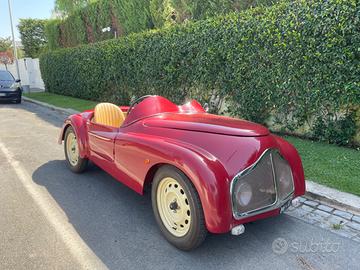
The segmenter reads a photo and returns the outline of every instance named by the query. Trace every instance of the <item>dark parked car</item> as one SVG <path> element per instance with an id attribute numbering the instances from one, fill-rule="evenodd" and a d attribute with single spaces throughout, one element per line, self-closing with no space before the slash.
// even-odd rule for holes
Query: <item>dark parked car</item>
<path id="1" fill-rule="evenodd" d="M 10 72 L 4 70 L 0 70 L 0 101 L 14 101 L 17 103 L 21 103 L 22 92 L 22 88 L 20 82 L 20 80 L 15 80 L 15 79 Z"/>

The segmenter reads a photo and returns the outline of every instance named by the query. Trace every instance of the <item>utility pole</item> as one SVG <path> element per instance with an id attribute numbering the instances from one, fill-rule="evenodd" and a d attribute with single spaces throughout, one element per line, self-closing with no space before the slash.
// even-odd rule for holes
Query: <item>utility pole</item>
<path id="1" fill-rule="evenodd" d="M 12 15 L 11 4 L 10 0 L 8 0 L 8 4 L 10 20 L 12 35 L 13 48 L 15 60 L 17 73 L 17 79 L 20 79 L 20 75 L 18 62 L 17 51 L 15 40 L 15 38 L 13 26 Z"/>

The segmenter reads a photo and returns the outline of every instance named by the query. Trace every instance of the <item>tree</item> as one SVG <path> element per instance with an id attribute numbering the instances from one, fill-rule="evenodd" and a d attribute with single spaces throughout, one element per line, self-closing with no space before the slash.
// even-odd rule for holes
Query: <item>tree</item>
<path id="1" fill-rule="evenodd" d="M 25 55 L 26 57 L 37 58 L 43 49 L 46 47 L 47 41 L 45 33 L 45 28 L 46 20 L 34 19 L 20 19 L 20 23 L 19 23 L 18 27 L 21 37 L 22 42 L 24 49 Z"/>
<path id="2" fill-rule="evenodd" d="M 11 48 L 12 44 L 10 37 L 6 38 L 1 38 L 0 36 L 0 52 L 5 52 L 9 50 Z"/>
<path id="3" fill-rule="evenodd" d="M 55 11 L 62 13 L 60 14 L 68 15 L 74 12 L 76 9 L 81 8 L 92 2 L 94 2 L 97 0 L 55 0 Z"/>
<path id="4" fill-rule="evenodd" d="M 1 38 L 0 36 L 0 63 L 4 64 L 7 70 L 7 65 L 12 63 L 13 62 L 12 47 L 11 49 L 12 43 L 10 37 L 6 38 Z"/>

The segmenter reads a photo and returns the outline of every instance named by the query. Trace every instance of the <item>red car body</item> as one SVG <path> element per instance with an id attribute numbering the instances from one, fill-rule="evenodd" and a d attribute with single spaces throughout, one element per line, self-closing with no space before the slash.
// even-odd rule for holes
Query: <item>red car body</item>
<path id="1" fill-rule="evenodd" d="M 60 144 L 64 138 L 64 134 L 67 127 L 72 126 L 77 135 L 79 151 L 82 158 L 87 158 L 118 180 L 142 195 L 146 185 L 150 184 L 153 176 L 158 167 L 164 164 L 169 164 L 178 168 L 190 179 L 199 195 L 204 213 L 207 230 L 213 233 L 226 233 L 237 225 L 280 214 L 283 205 L 296 197 L 303 195 L 305 191 L 304 173 L 300 157 L 294 147 L 283 139 L 270 133 L 268 129 L 260 125 L 247 121 L 206 113 L 202 106 L 194 100 L 179 106 L 160 96 L 153 96 L 140 102 L 129 114 L 120 128 L 113 128 L 92 122 L 93 110 L 73 115 L 66 119 L 59 140 Z M 234 216 L 232 207 L 231 182 L 238 173 L 255 163 L 267 149 L 274 149 L 280 153 L 283 158 L 287 160 L 292 172 L 294 189 L 290 199 L 282 204 L 258 214 L 238 218 Z M 128 107 L 120 107 L 123 111 L 127 111 Z"/>

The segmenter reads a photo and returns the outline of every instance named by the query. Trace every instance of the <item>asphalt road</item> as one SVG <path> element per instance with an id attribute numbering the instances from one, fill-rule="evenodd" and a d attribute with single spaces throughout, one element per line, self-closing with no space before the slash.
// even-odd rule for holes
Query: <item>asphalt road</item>
<path id="1" fill-rule="evenodd" d="M 57 138 L 64 116 L 53 111 L 29 103 L 17 104 L 0 104 L 0 269 L 181 269 L 326 269 L 360 269 L 360 244 L 286 215 L 248 224 L 243 235 L 236 237 L 229 234 L 221 235 L 210 235 L 201 247 L 191 252 L 182 252 L 169 245 L 161 235 L 154 220 L 149 196 L 140 196 L 112 178 L 95 166 L 91 166 L 87 172 L 81 175 L 73 174 L 66 168 L 62 146 L 57 145 Z"/>

